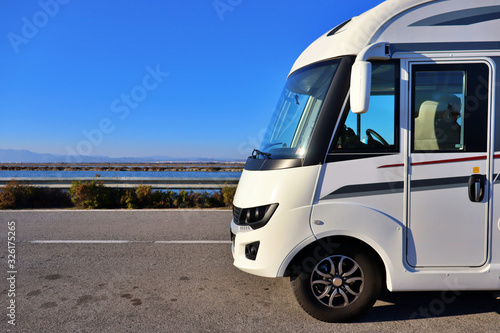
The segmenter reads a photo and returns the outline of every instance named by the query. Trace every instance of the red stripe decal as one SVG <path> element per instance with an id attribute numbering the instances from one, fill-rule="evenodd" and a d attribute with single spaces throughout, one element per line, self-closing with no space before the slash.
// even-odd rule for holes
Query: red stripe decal
<path id="1" fill-rule="evenodd" d="M 380 166 L 377 168 L 386 168 L 397 167 L 401 167 L 405 165 L 402 163 L 398 164 L 393 164 Z"/>
<path id="2" fill-rule="evenodd" d="M 468 161 L 483 160 L 484 160 L 488 157 L 484 156 L 478 156 L 476 157 L 461 158 L 453 159 L 447 159 L 443 160 L 429 161 L 413 163 L 410 165 L 414 166 L 425 165 L 440 164 L 451 163 Z M 404 166 L 403 162 L 398 164 L 392 164 L 380 166 L 377 168 L 383 168 L 400 167 Z M 494 157 L 495 159 L 500 158 L 500 154 L 495 154 Z"/>

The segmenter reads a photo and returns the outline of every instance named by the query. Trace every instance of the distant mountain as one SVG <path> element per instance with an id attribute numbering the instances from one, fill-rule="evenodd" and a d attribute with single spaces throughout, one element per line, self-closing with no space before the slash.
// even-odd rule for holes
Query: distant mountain
<path id="1" fill-rule="evenodd" d="M 241 160 L 223 158 L 219 159 L 213 158 L 202 158 L 198 157 L 182 158 L 178 158 L 166 156 L 131 157 L 122 157 L 116 158 L 105 156 L 88 156 L 62 155 L 42 153 L 37 153 L 26 150 L 0 149 L 0 163 L 144 163 L 167 162 L 218 162 L 239 161 Z"/>
<path id="2" fill-rule="evenodd" d="M 1 149 L 0 150 L 0 162 L 13 162 L 30 163 L 30 162 L 34 163 L 61 162 L 65 161 L 66 157 L 61 155 L 57 155 L 40 153 L 36 153 L 26 150 Z"/>

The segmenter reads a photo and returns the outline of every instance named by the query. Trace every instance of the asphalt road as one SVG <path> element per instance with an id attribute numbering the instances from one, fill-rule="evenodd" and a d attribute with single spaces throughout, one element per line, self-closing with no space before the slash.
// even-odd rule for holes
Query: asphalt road
<path id="1" fill-rule="evenodd" d="M 2 282 L 0 286 L 0 330 L 15 332 L 319 332 L 500 332 L 500 300 L 486 293 L 467 293 L 461 292 L 385 293 L 371 311 L 357 322 L 348 324 L 329 324 L 320 322 L 308 316 L 299 306 L 293 297 L 288 278 L 273 279 L 256 277 L 242 272 L 233 267 L 229 239 L 230 211 L 142 211 L 0 211 L 1 228 L 0 235 Z M 16 256 L 13 269 L 8 267 L 9 224 L 15 228 L 14 252 Z M 15 314 L 15 326 L 11 325 L 12 315 Z M 10 304 L 15 300 L 15 310 Z"/>

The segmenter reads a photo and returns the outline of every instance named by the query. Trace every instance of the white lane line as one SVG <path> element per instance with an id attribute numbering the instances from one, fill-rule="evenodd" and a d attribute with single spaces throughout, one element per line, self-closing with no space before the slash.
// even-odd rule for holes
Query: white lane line
<path id="1" fill-rule="evenodd" d="M 162 244 L 231 244 L 231 241 L 215 240 L 183 240 L 161 241 L 144 241 L 122 240 L 34 240 L 29 243 L 36 244 L 122 244 L 139 243 Z"/>
<path id="2" fill-rule="evenodd" d="M 30 241 L 30 243 L 35 244 L 124 244 L 129 243 L 132 241 L 122 240 L 33 240 L 35 241 Z"/>
<path id="3" fill-rule="evenodd" d="M 187 212 L 202 212 L 206 213 L 215 212 L 232 212 L 232 209 L 207 209 L 199 208 L 201 209 L 191 208 L 167 208 L 163 209 L 159 208 L 155 208 L 153 209 L 93 209 L 95 210 L 89 209 L 31 209 L 23 211 L 16 209 L 6 209 L 1 211 L 4 212 L 17 213 L 30 212 L 28 213 L 37 212 L 48 213 L 61 212 L 68 213 L 77 212 L 96 213 L 117 212 L 132 213 L 155 212 L 159 212 L 163 213 L 168 212 L 180 213 Z"/>
<path id="4" fill-rule="evenodd" d="M 230 241 L 216 240 L 204 240 L 198 241 L 192 240 L 194 241 L 188 240 L 174 240 L 172 241 L 156 241 L 153 243 L 158 244 L 232 244 L 232 242 Z"/>

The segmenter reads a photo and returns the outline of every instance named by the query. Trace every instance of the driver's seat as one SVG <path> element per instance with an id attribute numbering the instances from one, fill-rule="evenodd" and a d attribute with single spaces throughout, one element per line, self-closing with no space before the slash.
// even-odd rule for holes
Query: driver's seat
<path id="1" fill-rule="evenodd" d="M 438 102 L 429 100 L 422 103 L 420 107 L 418 116 L 415 120 L 414 131 L 414 150 L 439 150 L 438 141 L 436 137 L 436 128 L 435 128 L 437 112 Z"/>

